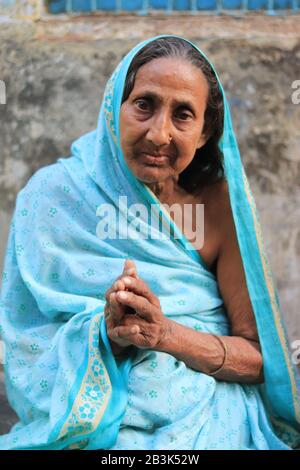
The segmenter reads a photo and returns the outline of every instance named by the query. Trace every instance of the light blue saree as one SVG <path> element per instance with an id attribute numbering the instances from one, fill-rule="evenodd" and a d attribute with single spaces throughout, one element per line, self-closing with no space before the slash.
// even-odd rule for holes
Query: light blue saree
<path id="1" fill-rule="evenodd" d="M 108 81 L 103 98 L 97 129 L 83 136 L 73 143 L 71 156 L 39 170 L 18 195 L 10 231 L 3 278 L 1 298 L 1 334 L 6 347 L 5 377 L 8 397 L 20 420 L 7 435 L 0 437 L 1 449 L 288 449 L 300 446 L 300 421 L 299 378 L 292 363 L 278 299 L 264 249 L 258 216 L 252 194 L 242 165 L 226 98 L 222 88 L 225 105 L 224 133 L 219 144 L 224 154 L 225 174 L 229 187 L 230 199 L 249 291 L 256 319 L 263 354 L 265 381 L 263 385 L 244 385 L 220 381 L 189 368 L 169 354 L 133 348 L 121 359 L 115 360 L 108 341 L 103 311 L 106 291 L 121 273 L 126 258 L 134 259 L 139 274 L 159 298 L 164 314 L 196 330 L 223 335 L 230 335 L 230 328 L 216 279 L 150 190 L 133 176 L 126 164 L 120 147 L 119 114 L 126 74 L 133 56 L 154 37 L 139 44 L 125 56 Z M 120 232 L 132 215 L 123 207 L 119 207 L 119 196 L 127 196 L 127 207 L 137 204 L 154 205 L 164 227 L 171 227 L 173 236 L 160 239 L 141 237 L 127 239 L 120 236 L 103 239 L 97 235 L 99 216 L 104 203 L 116 207 L 122 223 L 110 219 L 110 227 Z M 141 227 L 147 228 L 147 220 L 142 220 Z"/>

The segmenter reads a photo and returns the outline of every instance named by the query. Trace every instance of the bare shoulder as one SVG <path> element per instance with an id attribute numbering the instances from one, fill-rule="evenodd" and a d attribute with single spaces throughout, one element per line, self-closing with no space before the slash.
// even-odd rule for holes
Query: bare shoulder
<path id="1" fill-rule="evenodd" d="M 205 203 L 213 210 L 215 214 L 218 214 L 218 216 L 227 215 L 231 212 L 229 189 L 228 182 L 224 179 L 222 179 L 212 185 L 207 187 L 204 194 L 205 199 Z"/>
<path id="2" fill-rule="evenodd" d="M 228 185 L 225 180 L 221 180 L 213 184 L 204 188 L 196 199 L 204 205 L 204 216 L 205 220 L 204 229 L 204 245 L 200 253 L 202 257 L 214 273 L 217 266 L 219 256 L 221 251 L 224 247 L 224 242 L 232 228 L 228 231 L 228 226 L 231 222 L 231 216 Z"/>
<path id="3" fill-rule="evenodd" d="M 228 234 L 234 232 L 234 222 L 231 207 L 228 182 L 224 179 L 223 179 L 208 187 L 207 187 L 203 194 L 203 200 L 205 207 L 205 212 L 207 221 L 211 226 L 217 237 L 219 246 L 219 250 L 224 241 L 224 238 L 228 237 Z"/>

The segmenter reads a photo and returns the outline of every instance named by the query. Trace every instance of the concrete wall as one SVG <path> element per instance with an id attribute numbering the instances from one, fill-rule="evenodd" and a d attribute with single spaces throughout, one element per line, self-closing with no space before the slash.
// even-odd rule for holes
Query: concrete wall
<path id="1" fill-rule="evenodd" d="M 239 139 L 241 152 L 259 208 L 267 249 L 278 287 L 283 309 L 292 339 L 300 338 L 299 294 L 300 230 L 299 226 L 300 126 L 300 106 L 292 103 L 292 82 L 299 78 L 300 42 L 299 17 L 272 18 L 256 15 L 243 18 L 220 17 L 203 17 L 145 18 L 125 16 L 121 18 L 100 15 L 93 18 L 76 17 L 71 20 L 64 16 L 54 20 L 50 15 L 37 22 L 13 20 L 0 23 L 0 79 L 5 81 L 7 89 L 7 105 L 0 105 L 0 222 L 1 226 L 0 249 L 0 266 L 3 256 L 9 222 L 17 192 L 38 168 L 54 161 L 60 156 L 68 155 L 71 142 L 80 135 L 95 127 L 105 82 L 120 59 L 138 41 L 156 34 L 173 32 L 191 38 L 206 52 L 216 66 L 231 103 L 234 122 Z"/>
<path id="2" fill-rule="evenodd" d="M 13 20 L 35 20 L 46 14 L 47 10 L 46 2 L 43 0 L 0 0 L 0 21 L 1 23 L 3 18 L 10 18 Z"/>

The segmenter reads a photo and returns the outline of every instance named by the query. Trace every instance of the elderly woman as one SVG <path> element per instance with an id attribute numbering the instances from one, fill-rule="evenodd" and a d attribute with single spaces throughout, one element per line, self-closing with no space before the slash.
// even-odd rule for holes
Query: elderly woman
<path id="1" fill-rule="evenodd" d="M 300 439 L 299 381 L 291 362 L 277 296 L 264 250 L 255 204 L 239 155 L 226 98 L 213 66 L 194 44 L 179 36 L 163 35 L 144 41 L 129 52 L 115 70 L 106 86 L 96 131 L 84 135 L 72 145 L 72 156 L 38 171 L 19 194 L 10 233 L 4 273 L 1 322 L 7 354 L 6 379 L 8 397 L 20 420 L 7 435 L 0 438 L 2 449 L 289 449 L 298 447 Z"/>

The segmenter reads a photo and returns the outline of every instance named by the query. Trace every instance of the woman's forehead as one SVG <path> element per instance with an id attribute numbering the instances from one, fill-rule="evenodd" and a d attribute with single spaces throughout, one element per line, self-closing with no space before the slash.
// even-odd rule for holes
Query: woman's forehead
<path id="1" fill-rule="evenodd" d="M 180 94 L 180 100 L 190 99 L 191 94 L 202 95 L 207 93 L 208 89 L 208 82 L 200 69 L 186 60 L 179 58 L 164 57 L 162 58 L 154 59 L 140 67 L 137 72 L 132 93 L 146 93 L 151 97 L 163 98 L 163 94 L 168 90 Z M 174 95 L 174 98 L 179 97 Z"/>
<path id="2" fill-rule="evenodd" d="M 140 66 L 137 71 L 137 74 L 142 74 L 146 76 L 153 77 L 153 75 L 148 75 L 150 71 L 154 72 L 159 75 L 168 76 L 175 73 L 180 74 L 186 74 L 187 77 L 191 75 L 202 76 L 203 74 L 199 67 L 198 67 L 185 58 L 181 57 L 163 56 L 165 57 L 161 57 L 155 58 Z"/>

